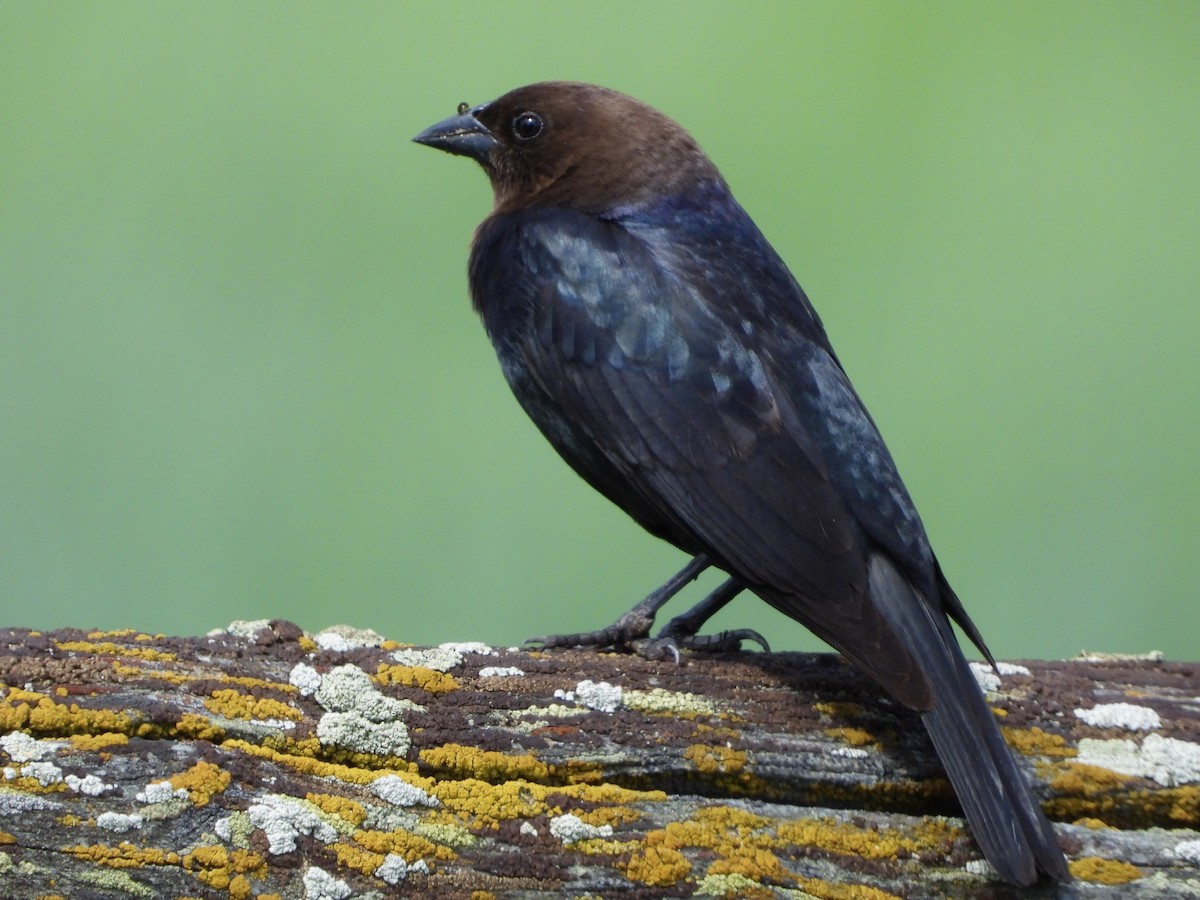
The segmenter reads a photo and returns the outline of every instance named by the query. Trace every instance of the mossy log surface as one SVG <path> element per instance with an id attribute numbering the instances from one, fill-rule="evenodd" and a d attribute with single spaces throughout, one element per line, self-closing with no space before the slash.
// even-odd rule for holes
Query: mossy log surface
<path id="1" fill-rule="evenodd" d="M 1200 897 L 1200 667 L 1148 657 L 1091 658 L 980 670 L 991 704 L 1053 820 L 1076 880 L 1020 892 L 990 878 L 916 716 L 890 701 L 836 656 L 815 654 L 686 655 L 681 664 L 585 650 L 530 652 L 465 644 L 419 649 L 346 628 L 308 635 L 289 622 L 242 623 L 198 639 L 116 632 L 0 630 L 0 895 L 6 898 L 597 897 Z"/>

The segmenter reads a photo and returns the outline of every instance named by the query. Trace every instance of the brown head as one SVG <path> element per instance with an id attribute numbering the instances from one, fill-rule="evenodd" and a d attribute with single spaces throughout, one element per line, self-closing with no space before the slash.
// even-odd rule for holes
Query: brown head
<path id="1" fill-rule="evenodd" d="M 533 206 L 559 206 L 597 214 L 671 194 L 704 180 L 720 179 L 719 173 L 691 136 L 678 123 L 632 97 L 599 86 L 570 82 L 543 82 L 516 89 L 488 103 L 471 108 L 461 103 L 458 114 L 434 125 L 417 135 L 415 141 L 444 151 L 473 158 L 483 166 L 493 185 L 496 214 Z"/>

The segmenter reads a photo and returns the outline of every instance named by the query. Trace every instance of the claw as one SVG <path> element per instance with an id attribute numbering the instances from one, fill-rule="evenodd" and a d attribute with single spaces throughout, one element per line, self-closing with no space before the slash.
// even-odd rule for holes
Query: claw
<path id="1" fill-rule="evenodd" d="M 657 661 L 672 657 L 676 666 L 681 664 L 680 647 L 673 638 L 660 636 L 638 642 L 633 648 L 635 653 L 642 658 L 652 661 Z"/>
<path id="2" fill-rule="evenodd" d="M 770 652 L 769 644 L 763 636 L 755 630 L 746 628 L 729 630 L 707 635 L 675 635 L 668 633 L 666 629 L 658 635 L 658 640 L 668 639 L 679 646 L 693 651 L 716 652 L 737 652 L 742 650 L 742 641 L 752 641 L 760 645 L 764 652 Z"/>

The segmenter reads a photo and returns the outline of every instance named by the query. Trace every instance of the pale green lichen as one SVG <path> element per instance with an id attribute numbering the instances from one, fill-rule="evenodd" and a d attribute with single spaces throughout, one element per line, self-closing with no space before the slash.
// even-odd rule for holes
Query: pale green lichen
<path id="1" fill-rule="evenodd" d="M 640 690 L 629 690 L 624 693 L 624 707 L 653 715 L 663 715 L 681 718 L 692 718 L 702 715 L 715 717 L 721 715 L 721 708 L 710 699 L 688 692 L 671 691 L 661 688 L 655 688 L 648 691 Z"/>
<path id="2" fill-rule="evenodd" d="M 156 894 L 154 890 L 136 881 L 123 870 L 115 869 L 83 869 L 75 876 L 78 880 L 86 882 L 107 891 L 119 891 L 135 897 L 154 898 Z"/>

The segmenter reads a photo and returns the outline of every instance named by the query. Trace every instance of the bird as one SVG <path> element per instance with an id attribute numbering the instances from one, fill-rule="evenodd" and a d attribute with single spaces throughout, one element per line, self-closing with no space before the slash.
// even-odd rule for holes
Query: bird
<path id="1" fill-rule="evenodd" d="M 703 620 L 745 589 L 813 631 L 900 703 L 919 712 L 977 843 L 1001 878 L 1016 885 L 1071 878 L 1052 826 L 1011 754 L 952 630 L 953 620 L 994 666 L 993 657 L 943 573 L 915 507 L 878 429 L 844 370 L 814 307 L 789 269 L 733 195 L 724 177 L 687 130 L 654 107 L 613 89 L 565 80 L 521 86 L 481 105 L 458 104 L 457 112 L 414 137 L 419 144 L 472 159 L 484 169 L 493 191 L 493 208 L 474 233 L 468 264 L 469 296 L 497 353 L 503 375 L 521 407 L 574 471 L 651 533 L 692 557 L 683 570 L 606 630 L 542 641 L 616 643 L 646 634 L 661 603 L 710 565 L 729 578 L 701 605 L 668 625 L 666 643 L 691 642 Z M 721 642 L 758 635 L 743 631 L 716 637 Z"/>

